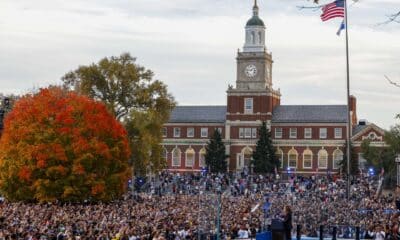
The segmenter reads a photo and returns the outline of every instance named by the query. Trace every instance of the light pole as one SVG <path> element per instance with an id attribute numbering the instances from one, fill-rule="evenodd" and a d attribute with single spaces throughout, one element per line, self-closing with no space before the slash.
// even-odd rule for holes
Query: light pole
<path id="1" fill-rule="evenodd" d="M 399 153 L 395 159 L 395 161 L 397 165 L 397 188 L 400 188 L 400 155 Z"/>

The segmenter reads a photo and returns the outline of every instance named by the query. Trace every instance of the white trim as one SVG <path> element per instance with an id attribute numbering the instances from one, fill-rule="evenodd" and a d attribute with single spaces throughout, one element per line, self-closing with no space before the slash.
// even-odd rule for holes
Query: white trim
<path id="1" fill-rule="evenodd" d="M 327 169 L 329 165 L 329 155 L 327 151 L 323 148 L 319 150 L 318 153 L 318 169 Z M 326 167 L 320 167 L 320 160 L 322 159 L 320 159 L 323 152 L 327 153 L 326 154 Z"/>
<path id="2" fill-rule="evenodd" d="M 199 157 L 199 167 L 205 167 L 206 165 L 205 157 L 206 153 L 206 149 L 204 147 L 200 149 L 198 153 Z M 204 164 L 201 163 L 201 155 L 204 154 Z"/>
<path id="3" fill-rule="evenodd" d="M 292 139 L 297 139 L 298 134 L 297 133 L 297 128 L 290 128 L 289 131 L 289 138 Z M 296 133 L 294 134 L 293 135 L 292 137 L 292 132 L 293 133 Z M 294 130 L 293 132 L 291 131 Z"/>
<path id="4" fill-rule="evenodd" d="M 336 159 L 335 158 L 336 155 L 340 155 L 342 156 L 339 162 L 343 160 L 344 159 L 344 155 L 343 151 L 338 148 L 334 150 L 332 156 L 332 169 L 340 169 L 340 166 L 336 167 L 335 166 Z"/>
<path id="5" fill-rule="evenodd" d="M 379 127 L 372 123 L 371 123 L 366 126 L 368 127 L 366 127 L 358 133 L 352 136 L 352 139 L 356 139 L 361 136 L 365 134 L 365 132 L 368 132 L 371 128 L 373 129 L 382 135 L 384 135 L 384 133 L 385 133 L 383 129 L 379 128 Z"/>
<path id="6" fill-rule="evenodd" d="M 304 128 L 304 139 L 311 139 L 312 137 L 312 128 L 310 127 L 306 127 L 308 128 Z M 305 134 L 308 132 L 305 130 L 309 130 L 309 135 Z"/>
<path id="7" fill-rule="evenodd" d="M 278 139 L 282 139 L 283 135 L 283 128 L 275 128 L 274 133 L 275 138 L 274 136 L 274 138 Z M 280 136 L 278 135 L 277 134 L 278 131 L 276 130 L 280 129 Z"/>
<path id="8" fill-rule="evenodd" d="M 203 126 L 212 126 L 210 127 L 216 126 L 221 127 L 225 126 L 225 122 L 207 123 L 199 123 L 196 122 L 192 123 L 166 123 L 162 125 L 165 127 L 172 127 L 179 126 L 177 127 L 186 126 L 200 127 Z"/>
<path id="9" fill-rule="evenodd" d="M 343 138 L 343 128 L 334 128 L 334 137 L 335 139 L 339 139 Z M 337 135 L 337 130 L 340 130 L 340 134 Z"/>
<path id="10" fill-rule="evenodd" d="M 209 129 L 205 127 L 202 127 L 201 130 L 201 135 L 200 133 L 201 138 L 207 138 L 208 136 Z M 204 135 L 203 136 L 203 132 L 204 130 L 206 134 Z"/>
<path id="11" fill-rule="evenodd" d="M 186 137 L 189 138 L 194 138 L 195 132 L 195 128 L 193 127 L 189 127 L 188 129 L 187 127 L 187 132 Z M 192 135 L 189 135 L 189 129 L 192 129 Z"/>
<path id="12" fill-rule="evenodd" d="M 173 137 L 176 138 L 180 138 L 181 134 L 181 128 L 179 127 L 174 127 L 173 130 Z M 176 135 L 176 130 L 179 130 L 179 136 L 177 133 Z"/>
<path id="13" fill-rule="evenodd" d="M 252 98 L 244 98 L 244 114 L 253 114 L 254 112 L 254 99 Z M 249 106 L 252 107 L 248 109 L 248 107 L 247 109 L 248 105 L 247 103 L 252 103 Z"/>
<path id="14" fill-rule="evenodd" d="M 306 127 L 310 126 L 311 127 L 323 127 L 340 126 L 346 126 L 346 123 L 310 123 L 284 123 L 272 122 L 272 126 L 284 126 L 295 127 L 297 126 L 302 127 Z"/>
<path id="15" fill-rule="evenodd" d="M 326 128 L 319 128 L 319 138 L 322 139 L 327 139 L 328 137 L 328 129 Z M 321 130 L 325 130 L 325 136 L 322 135 L 323 131 Z"/>
<path id="16" fill-rule="evenodd" d="M 191 148 L 188 148 L 185 152 L 185 167 L 194 167 L 195 165 L 195 157 L 196 153 L 193 148 L 189 147 Z M 188 165 L 188 154 L 190 151 L 193 155 L 193 161 L 192 165 Z"/>
<path id="17" fill-rule="evenodd" d="M 182 152 L 179 147 L 176 146 L 172 151 L 172 157 L 171 166 L 174 167 L 181 167 L 182 163 Z M 179 151 L 179 165 L 175 164 L 174 157 L 174 155 L 175 151 Z"/>
<path id="18" fill-rule="evenodd" d="M 288 163 L 287 167 L 291 169 L 294 168 L 294 169 L 298 169 L 298 151 L 293 147 L 288 151 L 287 156 L 288 154 Z M 296 153 L 292 155 L 296 155 L 296 167 L 294 167 L 290 166 L 290 156 L 292 151 L 293 151 Z"/>
<path id="19" fill-rule="evenodd" d="M 313 152 L 308 148 L 304 150 L 303 153 L 303 169 L 312 169 L 313 165 Z M 308 152 L 306 153 L 310 152 L 311 154 L 311 166 L 309 167 L 305 167 L 305 160 L 304 156 L 307 155 L 304 153 Z"/>

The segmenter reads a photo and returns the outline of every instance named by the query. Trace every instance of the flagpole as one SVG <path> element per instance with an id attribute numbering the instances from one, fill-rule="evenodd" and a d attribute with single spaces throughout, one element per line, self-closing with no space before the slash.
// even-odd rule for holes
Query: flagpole
<path id="1" fill-rule="evenodd" d="M 347 170 L 347 186 L 346 191 L 347 199 L 351 198 L 350 197 L 350 164 L 351 158 L 350 154 L 351 142 L 350 144 L 351 138 L 351 130 L 352 124 L 351 124 L 350 103 L 350 80 L 349 59 L 349 51 L 348 30 L 349 27 L 348 22 L 348 15 L 347 0 L 344 0 L 345 10 L 345 19 L 346 41 L 346 71 L 347 75 L 346 79 L 347 85 L 347 137 L 346 142 Z"/>

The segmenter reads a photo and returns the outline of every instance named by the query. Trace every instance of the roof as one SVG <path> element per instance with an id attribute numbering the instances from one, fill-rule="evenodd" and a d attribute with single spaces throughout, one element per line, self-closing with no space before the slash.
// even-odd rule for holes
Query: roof
<path id="1" fill-rule="evenodd" d="M 261 20 L 258 16 L 254 16 L 250 19 L 249 19 L 246 25 L 247 26 L 265 26 L 265 25 L 262 19 Z"/>
<path id="2" fill-rule="evenodd" d="M 272 122 L 277 123 L 347 123 L 347 109 L 346 105 L 280 105 L 275 108 L 272 115 Z"/>
<path id="3" fill-rule="evenodd" d="M 357 125 L 353 127 L 353 133 L 352 131 L 353 136 L 359 133 L 369 126 L 370 125 Z"/>
<path id="4" fill-rule="evenodd" d="M 170 118 L 169 123 L 224 123 L 226 119 L 226 115 L 227 107 L 225 106 L 178 106 L 173 109 Z"/>

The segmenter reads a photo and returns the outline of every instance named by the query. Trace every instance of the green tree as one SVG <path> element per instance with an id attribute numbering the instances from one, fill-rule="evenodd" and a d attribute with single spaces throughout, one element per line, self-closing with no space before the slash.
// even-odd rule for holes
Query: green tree
<path id="1" fill-rule="evenodd" d="M 222 140 L 221 134 L 216 128 L 213 134 L 209 140 L 208 143 L 206 147 L 206 153 L 205 158 L 206 164 L 210 172 L 215 173 L 223 173 L 227 171 L 227 163 L 226 159 L 230 156 L 226 154 L 225 146 Z"/>
<path id="2" fill-rule="evenodd" d="M 263 122 L 259 130 L 259 138 L 257 142 L 256 149 L 253 153 L 253 157 L 254 171 L 256 173 L 273 173 L 276 166 L 277 169 L 280 163 L 275 154 L 274 148 L 272 143 L 271 134 L 267 127 L 265 122 Z"/>
<path id="3" fill-rule="evenodd" d="M 352 143 L 350 143 L 350 175 L 355 176 L 359 174 L 359 167 L 358 156 L 356 152 Z M 344 155 L 343 160 L 338 164 L 341 166 L 341 170 L 344 175 L 347 175 L 347 149 L 345 146 L 344 151 Z"/>
<path id="4" fill-rule="evenodd" d="M 165 166 L 160 161 L 162 148 L 159 146 L 162 141 L 161 129 L 164 123 L 168 121 L 171 111 L 175 106 L 175 102 L 172 96 L 167 90 L 167 86 L 160 81 L 153 79 L 154 75 L 153 72 L 137 64 L 135 59 L 130 54 L 125 53 L 117 57 L 103 58 L 98 63 L 94 63 L 89 66 L 81 66 L 76 70 L 69 72 L 62 78 L 65 87 L 89 96 L 105 103 L 109 110 L 126 128 L 129 134 L 132 154 L 132 162 L 136 173 L 143 174 L 149 165 L 155 171 Z"/>

